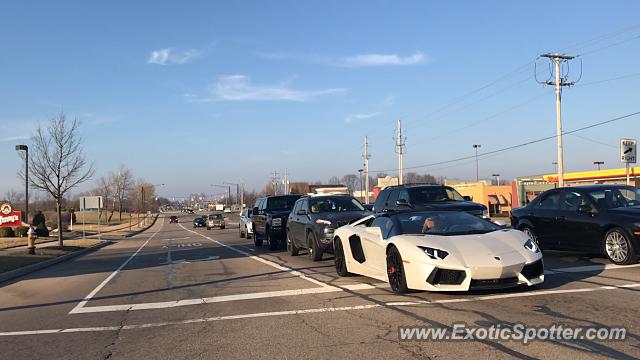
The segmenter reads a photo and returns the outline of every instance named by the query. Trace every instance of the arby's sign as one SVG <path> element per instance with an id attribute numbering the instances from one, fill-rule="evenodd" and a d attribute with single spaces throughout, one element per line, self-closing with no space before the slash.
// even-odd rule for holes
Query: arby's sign
<path id="1" fill-rule="evenodd" d="M 8 226 L 6 227 L 15 226 L 21 226 L 21 213 L 18 211 L 14 211 L 9 203 L 3 203 L 0 207 L 0 226 Z"/>

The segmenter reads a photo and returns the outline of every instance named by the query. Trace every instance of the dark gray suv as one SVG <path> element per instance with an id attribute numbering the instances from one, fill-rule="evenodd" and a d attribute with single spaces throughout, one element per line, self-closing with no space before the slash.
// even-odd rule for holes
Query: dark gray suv
<path id="1" fill-rule="evenodd" d="M 310 258 L 315 261 L 321 260 L 324 252 L 333 252 L 333 233 L 338 227 L 348 224 L 352 221 L 361 218 L 370 214 L 358 200 L 348 195 L 318 195 L 316 196 L 305 196 L 296 201 L 288 219 L 286 227 L 287 248 L 292 256 L 297 256 L 300 249 L 306 249 Z"/>

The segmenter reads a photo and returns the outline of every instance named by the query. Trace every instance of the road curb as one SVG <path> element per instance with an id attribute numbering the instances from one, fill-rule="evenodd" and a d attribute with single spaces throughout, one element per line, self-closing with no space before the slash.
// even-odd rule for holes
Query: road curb
<path id="1" fill-rule="evenodd" d="M 31 273 L 68 260 L 80 256 L 109 245 L 113 243 L 111 240 L 106 240 L 102 242 L 82 250 L 44 261 L 0 274 L 0 287 L 5 282 Z"/>
<path id="2" fill-rule="evenodd" d="M 124 236 L 126 238 L 134 236 L 139 234 L 147 230 L 153 226 L 156 222 L 159 217 L 159 214 L 157 214 L 153 219 L 151 223 L 146 227 L 139 230 L 133 232 Z"/>

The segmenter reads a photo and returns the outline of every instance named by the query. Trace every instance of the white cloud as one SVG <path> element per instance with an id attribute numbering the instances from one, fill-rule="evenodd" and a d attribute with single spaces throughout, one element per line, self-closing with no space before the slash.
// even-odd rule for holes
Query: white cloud
<path id="1" fill-rule="evenodd" d="M 201 51 L 196 49 L 192 49 L 176 52 L 171 48 L 166 48 L 152 51 L 148 59 L 147 63 L 150 64 L 166 65 L 171 64 L 184 64 L 189 62 L 195 58 L 201 55 Z"/>
<path id="2" fill-rule="evenodd" d="M 253 84 L 248 76 L 236 74 L 237 75 L 226 75 L 220 76 L 216 82 L 210 87 L 210 96 L 205 98 L 199 97 L 193 94 L 187 94 L 183 95 L 190 101 L 195 102 L 224 101 L 299 101 L 305 101 L 318 96 L 343 93 L 347 90 L 343 88 L 332 88 L 321 90 L 299 90 L 291 88 L 285 84 L 266 85 L 264 84 Z"/>
<path id="3" fill-rule="evenodd" d="M 373 66 L 396 65 L 413 65 L 422 63 L 426 60 L 426 56 L 421 52 L 419 51 L 411 55 L 405 57 L 395 54 L 364 54 L 346 57 L 340 62 L 342 66 L 353 67 Z"/>
<path id="4" fill-rule="evenodd" d="M 372 113 L 359 113 L 348 115 L 345 119 L 345 123 L 350 123 L 354 121 L 367 119 L 375 117 L 381 114 L 380 112 L 374 112 Z"/>

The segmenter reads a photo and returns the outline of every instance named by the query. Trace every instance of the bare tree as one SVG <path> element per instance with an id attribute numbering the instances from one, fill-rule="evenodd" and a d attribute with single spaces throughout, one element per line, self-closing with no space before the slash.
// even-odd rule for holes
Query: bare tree
<path id="1" fill-rule="evenodd" d="M 340 178 L 336 176 L 333 176 L 329 178 L 328 183 L 330 185 L 340 185 L 341 183 Z"/>
<path id="2" fill-rule="evenodd" d="M 359 191 L 358 185 L 359 186 L 360 185 L 358 176 L 354 174 L 347 174 L 342 177 L 342 184 L 344 184 L 352 195 L 354 192 L 355 191 Z"/>
<path id="3" fill-rule="evenodd" d="M 134 182 L 133 175 L 129 169 L 123 165 L 121 165 L 116 173 L 112 173 L 110 177 L 112 182 L 114 186 L 114 195 L 116 200 L 118 204 L 119 220 L 122 221 L 123 204 L 125 200 L 127 195 L 133 186 Z"/>
<path id="4" fill-rule="evenodd" d="M 82 140 L 78 133 L 80 123 L 77 118 L 68 122 L 65 115 L 62 111 L 59 115 L 50 119 L 46 127 L 39 125 L 32 139 L 29 183 L 34 188 L 48 193 L 56 202 L 58 237 L 59 246 L 63 246 L 62 205 L 65 195 L 69 190 L 90 179 L 94 173 L 93 165 L 87 163 L 83 153 Z"/>

